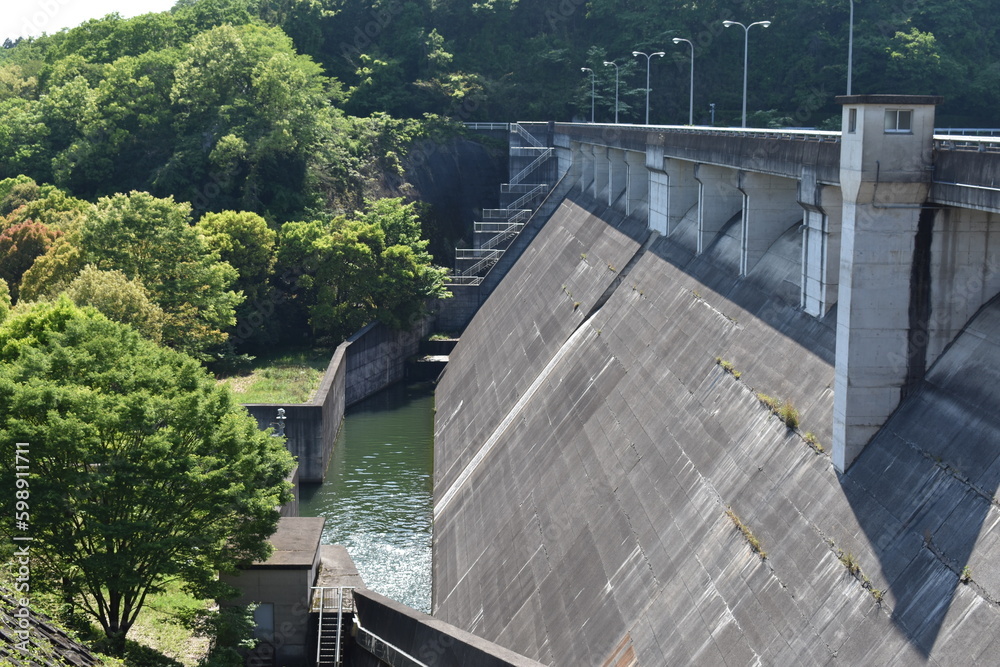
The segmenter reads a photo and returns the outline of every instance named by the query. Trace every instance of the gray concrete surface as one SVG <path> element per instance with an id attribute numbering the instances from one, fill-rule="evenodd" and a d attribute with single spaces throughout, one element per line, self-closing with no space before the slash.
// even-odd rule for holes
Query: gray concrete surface
<path id="1" fill-rule="evenodd" d="M 942 355 L 846 474 L 836 473 L 827 452 L 817 453 L 802 436 L 809 431 L 828 449 L 832 421 L 836 305 L 820 320 L 801 311 L 793 290 L 779 288 L 797 267 L 783 235 L 743 280 L 732 269 L 733 245 L 724 234 L 700 257 L 672 239 L 656 238 L 645 252 L 646 230 L 586 199 L 569 199 L 542 230 L 465 331 L 436 392 L 434 616 L 550 665 L 601 665 L 633 655 L 640 665 L 697 664 L 996 664 L 1000 591 L 997 488 L 1000 483 L 1000 420 L 995 409 L 1000 393 L 1000 304 L 990 303 Z M 800 413 L 799 431 L 789 429 L 757 399 L 757 392 L 791 400 Z M 725 512 L 729 507 L 768 554 L 761 560 Z M 739 380 L 715 362 L 718 356 L 741 373 Z M 858 564 L 853 575 L 842 561 Z"/>

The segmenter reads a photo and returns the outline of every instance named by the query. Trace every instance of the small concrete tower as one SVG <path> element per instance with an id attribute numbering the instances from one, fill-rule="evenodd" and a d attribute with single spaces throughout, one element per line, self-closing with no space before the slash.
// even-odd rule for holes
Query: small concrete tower
<path id="1" fill-rule="evenodd" d="M 842 244 L 838 300 L 833 445 L 833 463 L 838 470 L 845 472 L 898 405 L 909 384 L 922 378 L 925 362 L 918 343 L 927 337 L 914 336 L 914 329 L 927 321 L 926 281 L 921 279 L 921 267 L 927 265 L 933 220 L 930 210 L 924 207 L 932 175 L 932 145 L 935 105 L 941 102 L 940 96 L 857 95 L 837 97 L 843 108 L 840 180 L 843 198 Z"/>

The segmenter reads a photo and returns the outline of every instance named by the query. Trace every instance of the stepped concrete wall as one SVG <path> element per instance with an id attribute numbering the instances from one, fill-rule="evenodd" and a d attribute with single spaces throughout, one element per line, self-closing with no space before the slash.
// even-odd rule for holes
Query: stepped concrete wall
<path id="1" fill-rule="evenodd" d="M 992 660 L 1000 646 L 1000 556 L 996 530 L 1000 476 L 1000 419 L 995 411 L 1000 375 L 1000 304 L 988 304 L 943 353 L 845 475 L 803 437 L 810 431 L 820 447 L 831 442 L 837 305 L 820 320 L 804 313 L 787 281 L 798 270 L 792 226 L 741 279 L 732 223 L 701 255 L 587 199 L 567 199 L 479 312 L 463 335 L 437 390 L 435 463 L 434 616 L 547 664 L 969 664 Z M 788 429 L 758 398 L 757 393 L 790 400 L 800 413 L 799 430 Z M 762 559 L 750 545 L 752 536 L 767 555 Z M 727 361 L 740 377 L 728 373 L 716 360 Z"/>

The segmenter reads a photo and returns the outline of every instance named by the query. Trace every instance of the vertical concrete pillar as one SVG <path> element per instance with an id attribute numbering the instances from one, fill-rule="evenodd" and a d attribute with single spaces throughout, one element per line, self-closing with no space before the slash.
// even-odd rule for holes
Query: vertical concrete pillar
<path id="1" fill-rule="evenodd" d="M 571 142 L 572 163 L 570 175 L 573 179 L 573 189 L 581 192 L 585 192 L 590 178 L 592 178 L 592 165 L 588 155 L 584 150 L 584 145 L 579 142 Z M 588 166 L 590 170 L 590 176 L 588 176 Z"/>
<path id="2" fill-rule="evenodd" d="M 698 213 L 697 254 L 704 252 L 724 226 L 734 214 L 741 211 L 743 206 L 743 195 L 736 186 L 737 172 L 727 168 L 704 164 L 696 164 L 694 168 L 694 177 L 698 184 Z"/>
<path id="3" fill-rule="evenodd" d="M 593 191 L 594 198 L 599 201 L 603 201 L 607 198 L 609 190 L 610 166 L 608 159 L 608 148 L 603 146 L 592 145 L 594 168 Z"/>
<path id="4" fill-rule="evenodd" d="M 626 192 L 628 177 L 628 165 L 626 161 L 624 150 L 616 148 L 608 148 L 607 153 L 609 165 L 609 175 L 608 204 L 611 205 L 619 202 L 618 208 L 625 211 L 626 200 L 623 196 Z"/>
<path id="5" fill-rule="evenodd" d="M 626 200 L 626 215 L 632 215 L 643 210 L 648 210 L 647 200 L 648 194 L 649 178 L 645 166 L 645 154 L 634 151 L 625 151 L 625 161 L 627 169 Z"/>
<path id="6" fill-rule="evenodd" d="M 838 280 L 840 260 L 842 204 L 840 188 L 818 183 L 814 169 L 808 168 L 803 171 L 798 188 L 798 202 L 804 210 L 802 233 L 802 271 L 800 304 L 804 311 L 816 317 L 823 317 L 837 300 Z"/>
<path id="7" fill-rule="evenodd" d="M 594 160 L 593 145 L 581 143 L 577 145 L 581 162 L 580 187 L 581 193 L 592 192 L 593 188 L 595 167 Z"/>
<path id="8" fill-rule="evenodd" d="M 743 195 L 743 209 L 741 239 L 740 276 L 746 276 L 777 239 L 793 225 L 802 220 L 802 211 L 797 202 L 797 182 L 791 179 L 751 172 L 739 172 L 738 188 Z"/>
<path id="9" fill-rule="evenodd" d="M 663 235 L 667 235 L 667 225 L 669 202 L 669 183 L 667 175 L 664 169 L 664 150 L 662 146 L 647 144 L 645 165 L 649 180 L 647 185 L 648 197 L 648 228 L 656 231 Z"/>
<path id="10" fill-rule="evenodd" d="M 843 199 L 843 220 L 838 309 L 832 463 L 842 472 L 849 467 L 899 403 L 905 389 L 921 379 L 925 369 L 929 299 L 930 248 L 933 232 L 933 211 L 921 207 L 927 198 L 931 174 L 934 107 L 941 98 L 928 96 L 863 95 L 837 97 L 844 106 L 840 177 Z"/>

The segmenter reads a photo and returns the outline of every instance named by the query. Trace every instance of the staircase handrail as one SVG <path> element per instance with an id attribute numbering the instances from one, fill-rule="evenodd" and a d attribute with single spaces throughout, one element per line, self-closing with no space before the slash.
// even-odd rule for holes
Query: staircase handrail
<path id="1" fill-rule="evenodd" d="M 544 145 L 518 123 L 511 123 L 510 128 L 511 132 L 516 133 L 531 145 L 535 147 L 541 147 Z"/>

